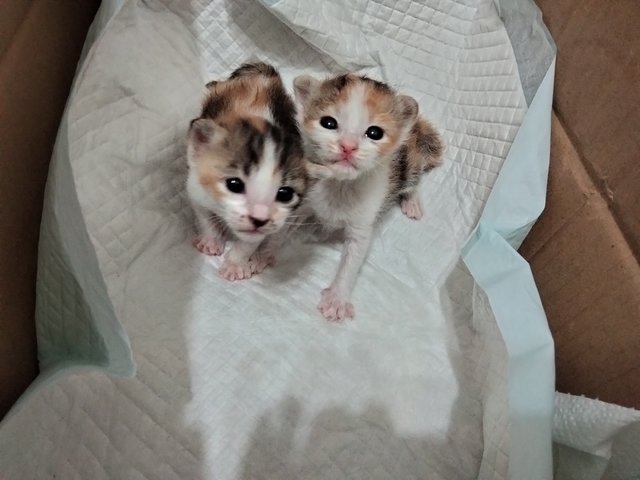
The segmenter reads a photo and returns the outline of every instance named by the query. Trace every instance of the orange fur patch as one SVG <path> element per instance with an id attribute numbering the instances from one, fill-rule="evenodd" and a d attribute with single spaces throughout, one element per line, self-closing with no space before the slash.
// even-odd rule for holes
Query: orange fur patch
<path id="1" fill-rule="evenodd" d="M 224 107 L 220 113 L 215 119 L 221 123 L 232 123 L 236 118 L 247 116 L 253 116 L 269 108 L 270 90 L 278 82 L 277 78 L 269 78 L 261 76 L 244 78 L 243 77 L 219 82 L 209 88 L 209 95 L 204 99 L 204 104 L 221 99 L 223 103 Z"/>
<path id="2" fill-rule="evenodd" d="M 254 127 L 257 131 L 264 135 L 267 132 L 268 124 L 267 120 L 262 117 L 254 116 L 247 116 L 244 120 Z"/>
<path id="3" fill-rule="evenodd" d="M 224 163 L 221 159 L 217 159 L 211 155 L 207 155 L 204 159 L 197 164 L 197 171 L 200 184 L 215 198 L 219 200 L 223 197 L 225 193 L 221 187 L 221 182 L 224 177 L 223 168 Z"/>

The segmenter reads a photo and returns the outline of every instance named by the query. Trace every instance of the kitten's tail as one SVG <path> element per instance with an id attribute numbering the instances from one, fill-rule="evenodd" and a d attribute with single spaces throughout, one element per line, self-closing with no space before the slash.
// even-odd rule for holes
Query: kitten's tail
<path id="1" fill-rule="evenodd" d="M 427 172 L 441 165 L 444 151 L 444 145 L 440 135 L 430 123 L 422 118 L 418 118 L 411 132 L 410 137 L 418 155 L 421 159 L 422 172 Z"/>

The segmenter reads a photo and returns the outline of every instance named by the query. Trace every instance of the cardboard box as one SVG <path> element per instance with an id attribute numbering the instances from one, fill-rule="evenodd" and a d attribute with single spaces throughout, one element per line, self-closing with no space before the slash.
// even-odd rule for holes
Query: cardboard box
<path id="1" fill-rule="evenodd" d="M 617 2 L 554 0 L 537 0 L 558 46 L 551 165 L 547 209 L 520 250 L 532 265 L 556 342 L 557 389 L 640 409 L 640 161 L 640 4 L 635 0 L 622 0 Z M 98 7 L 99 0 L 3 0 L 0 20 L 0 264 L 0 417 L 37 374 L 34 322 L 34 305 L 37 243 L 43 191 L 54 139 L 87 29 Z"/>
<path id="2" fill-rule="evenodd" d="M 640 409 L 640 218 L 640 34 L 640 2 L 629 0 L 616 2 L 555 0 L 537 0 L 558 47 L 551 160 L 546 210 L 521 248 L 521 253 L 530 261 L 554 337 L 556 350 L 557 390 L 585 396 Z"/>
<path id="3" fill-rule="evenodd" d="M 38 237 L 44 187 L 54 141 L 86 33 L 99 5 L 99 0 L 3 0 L 0 4 L 0 273 L 0 387 L 0 418 L 37 374 L 36 346 L 34 320 L 35 286 Z"/>

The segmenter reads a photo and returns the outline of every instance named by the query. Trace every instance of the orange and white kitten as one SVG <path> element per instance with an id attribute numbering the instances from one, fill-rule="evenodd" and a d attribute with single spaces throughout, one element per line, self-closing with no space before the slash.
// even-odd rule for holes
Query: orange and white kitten
<path id="1" fill-rule="evenodd" d="M 301 108 L 299 119 L 307 158 L 311 162 L 310 171 L 318 179 L 308 191 L 308 204 L 317 220 L 325 230 L 343 232 L 345 242 L 336 276 L 329 287 L 323 290 L 318 308 L 327 319 L 336 320 L 354 316 L 354 308 L 350 300 L 358 273 L 367 255 L 375 223 L 383 212 L 399 202 L 404 213 L 411 218 L 418 219 L 423 215 L 417 193 L 417 188 L 422 174 L 440 164 L 443 147 L 439 135 L 429 123 L 418 116 L 418 104 L 413 98 L 398 94 L 386 84 L 353 74 L 348 74 L 322 81 L 309 76 L 299 76 L 294 81 L 295 97 Z"/>
<path id="2" fill-rule="evenodd" d="M 303 148 L 295 116 L 295 106 L 285 89 L 278 73 L 272 66 L 261 63 L 244 65 L 233 72 L 227 80 L 207 83 L 208 93 L 204 101 L 201 116 L 191 122 L 188 137 L 188 170 L 187 191 L 198 222 L 199 234 L 194 241 L 194 246 L 203 253 L 209 255 L 222 255 L 227 240 L 232 240 L 233 244 L 220 269 L 220 274 L 229 281 L 247 278 L 263 270 L 271 259 L 257 255 L 257 249 L 267 238 L 280 230 L 300 204 L 307 190 L 308 179 L 303 158 Z"/>

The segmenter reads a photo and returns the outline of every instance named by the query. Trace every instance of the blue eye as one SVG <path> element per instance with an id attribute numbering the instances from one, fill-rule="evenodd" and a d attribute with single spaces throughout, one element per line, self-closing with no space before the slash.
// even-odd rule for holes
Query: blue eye
<path id="1" fill-rule="evenodd" d="M 276 197 L 276 201 L 283 203 L 287 203 L 291 201 L 292 200 L 295 193 L 293 189 L 290 187 L 281 187 L 278 191 Z"/>
<path id="2" fill-rule="evenodd" d="M 226 183 L 227 189 L 233 193 L 235 193 L 240 194 L 244 192 L 245 188 L 244 182 L 240 179 L 236 177 L 232 177 L 234 178 L 227 178 Z"/>
<path id="3" fill-rule="evenodd" d="M 383 137 L 384 133 L 383 129 L 377 126 L 369 126 L 365 134 L 367 137 L 373 140 L 379 140 Z"/>
<path id="4" fill-rule="evenodd" d="M 337 129 L 338 125 L 338 123 L 336 119 L 332 117 L 328 116 L 324 116 L 320 119 L 320 123 L 323 128 L 332 130 Z"/>

